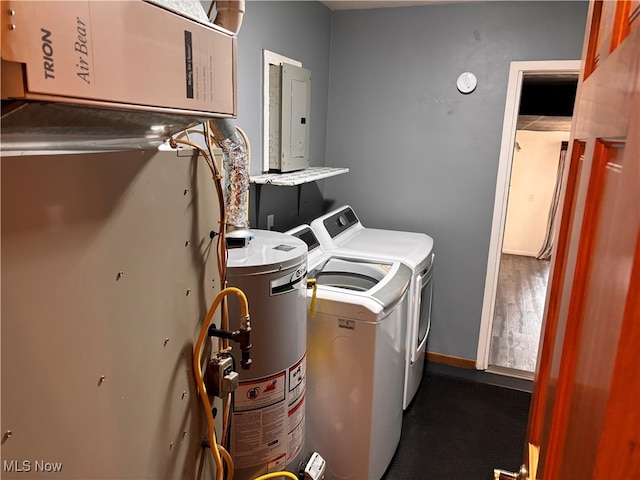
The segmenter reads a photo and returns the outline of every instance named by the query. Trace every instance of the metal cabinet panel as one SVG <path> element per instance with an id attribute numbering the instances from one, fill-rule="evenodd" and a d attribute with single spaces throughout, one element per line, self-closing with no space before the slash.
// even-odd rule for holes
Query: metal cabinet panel
<path id="1" fill-rule="evenodd" d="M 127 479 L 197 479 L 202 455 L 211 479 L 211 455 L 200 447 L 206 430 L 191 368 L 192 346 L 208 307 L 220 288 L 211 231 L 218 229 L 219 214 L 217 198 L 211 176 L 203 160 L 191 154 L 139 151 L 2 157 L 1 172 L 2 241 L 1 336 L 1 412 L 2 432 L 12 431 L 2 439 L 2 478 Z M 37 470 L 60 463 L 61 472 Z"/>

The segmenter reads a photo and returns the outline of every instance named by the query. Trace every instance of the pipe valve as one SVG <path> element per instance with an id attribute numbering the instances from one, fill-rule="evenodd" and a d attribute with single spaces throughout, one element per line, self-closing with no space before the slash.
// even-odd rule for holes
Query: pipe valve
<path id="1" fill-rule="evenodd" d="M 232 340 L 240 344 L 241 356 L 241 361 L 240 361 L 242 368 L 246 370 L 250 368 L 252 361 L 250 357 L 251 341 L 250 334 L 251 330 L 249 314 L 241 317 L 241 326 L 239 330 L 231 331 L 217 329 L 215 324 L 211 324 L 208 329 L 208 335 L 211 337 L 222 338 Z"/>

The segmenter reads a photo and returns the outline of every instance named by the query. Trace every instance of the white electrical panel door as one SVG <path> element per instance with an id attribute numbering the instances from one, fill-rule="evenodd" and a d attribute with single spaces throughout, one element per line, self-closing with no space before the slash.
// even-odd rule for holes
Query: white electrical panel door
<path id="1" fill-rule="evenodd" d="M 304 169 L 309 166 L 309 122 L 311 87 L 311 74 L 309 70 L 286 63 L 280 65 L 270 65 L 269 72 L 269 169 L 283 172 L 287 172 Z"/>
<path id="2" fill-rule="evenodd" d="M 311 83 L 311 72 L 305 68 L 284 64 L 282 68 L 282 135 L 282 171 L 296 170 L 308 167 L 309 163 L 309 122 Z"/>
<path id="3" fill-rule="evenodd" d="M 289 130 L 290 134 L 289 149 L 290 157 L 295 158 L 308 158 L 308 133 L 307 118 L 308 106 L 304 100 L 309 97 L 309 83 L 293 79 L 291 82 L 291 96 L 290 115 L 289 119 L 290 125 Z"/>

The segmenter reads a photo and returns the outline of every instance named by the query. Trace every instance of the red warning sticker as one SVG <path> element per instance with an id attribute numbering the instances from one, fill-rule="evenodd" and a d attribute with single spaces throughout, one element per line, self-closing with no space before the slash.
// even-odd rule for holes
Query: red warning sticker
<path id="1" fill-rule="evenodd" d="M 284 401 L 286 388 L 286 372 L 280 372 L 278 374 L 260 379 L 246 382 L 241 382 L 235 393 L 235 403 L 234 410 L 237 412 L 250 411 L 266 407 Z"/>
<path id="2" fill-rule="evenodd" d="M 281 470 L 292 461 L 301 451 L 305 435 L 304 423 L 305 413 L 306 364 L 306 355 L 286 370 L 270 376 L 249 381 L 241 382 L 235 393 L 235 397 L 232 430 L 232 453 L 236 468 L 246 468 L 265 464 L 269 472 Z"/>

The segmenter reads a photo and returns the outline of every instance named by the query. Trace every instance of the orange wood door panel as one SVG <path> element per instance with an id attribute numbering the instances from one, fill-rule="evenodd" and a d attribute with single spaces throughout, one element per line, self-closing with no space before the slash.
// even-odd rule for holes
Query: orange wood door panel
<path id="1" fill-rule="evenodd" d="M 593 11 L 589 25 L 589 43 L 585 58 L 584 78 L 586 79 L 609 54 L 615 50 L 618 46 L 640 22 L 640 0 L 633 0 L 607 1 L 598 0 L 593 3 Z"/>
<path id="2" fill-rule="evenodd" d="M 637 293 L 628 297 L 622 329 L 624 333 L 621 337 L 618 346 L 618 352 L 604 421 L 604 425 L 598 450 L 593 478 L 612 478 L 621 479 L 639 477 L 640 469 L 640 401 L 629 405 L 629 399 L 640 399 L 640 375 L 638 346 L 640 345 L 640 269 L 640 236 L 635 249 L 633 270 L 629 291 Z M 611 458 L 618 458 L 618 462 L 611 462 Z"/>
<path id="3" fill-rule="evenodd" d="M 575 318 L 579 325 L 574 364 L 567 363 L 567 367 L 574 370 L 565 374 L 572 376 L 567 391 L 568 410 L 566 428 L 559 429 L 566 434 L 557 438 L 558 445 L 565 445 L 559 478 L 592 478 L 593 465 L 602 429 L 615 356 L 608 353 L 616 351 L 619 338 L 625 302 L 629 289 L 631 265 L 628 260 L 633 257 L 638 230 L 638 193 L 624 184 L 624 179 L 633 180 L 633 165 L 622 166 L 624 144 L 597 141 L 591 177 L 594 181 L 588 196 L 589 224 L 583 227 L 582 238 L 585 249 L 580 257 L 572 299 L 576 302 L 570 307 L 569 318 Z"/>
<path id="4" fill-rule="evenodd" d="M 560 295 L 565 279 L 565 270 L 570 229 L 573 224 L 576 201 L 577 185 L 580 184 L 581 174 L 584 162 L 585 142 L 575 140 L 571 149 L 561 219 L 559 226 L 558 239 L 554 254 L 555 258 L 554 266 L 551 272 L 551 286 L 546 315 L 543 320 L 542 345 L 537 364 L 537 373 L 535 378 L 530 421 L 529 442 L 535 445 L 540 445 L 543 438 L 548 438 L 548 430 L 543 429 L 550 423 L 544 421 L 545 413 L 552 411 L 552 403 L 554 398 L 557 375 L 551 376 L 552 345 L 555 345 L 558 326 Z"/>
<path id="5" fill-rule="evenodd" d="M 541 447 L 536 478 L 552 479 L 640 478 L 640 319 L 640 93 L 640 29 L 633 27 L 634 1 L 593 2 L 590 9 L 589 37 L 586 42 L 574 124 L 570 171 L 567 176 L 562 216 L 554 258 L 542 345 L 534 389 L 528 436 L 529 443 Z M 625 27 L 620 18 L 628 19 Z"/>
<path id="6" fill-rule="evenodd" d="M 640 1 L 636 0 L 626 0 L 617 2 L 614 21 L 613 23 L 611 39 L 610 51 L 612 51 L 627 37 L 631 30 L 637 26 L 640 13 Z"/>

